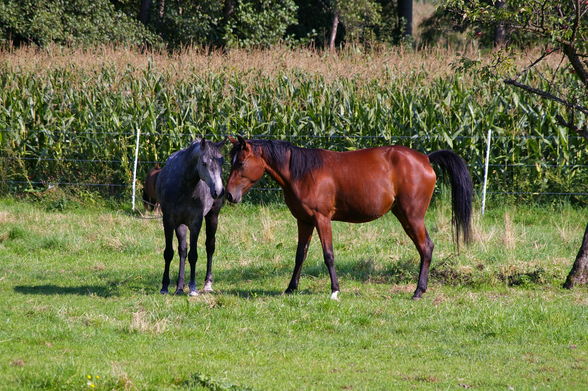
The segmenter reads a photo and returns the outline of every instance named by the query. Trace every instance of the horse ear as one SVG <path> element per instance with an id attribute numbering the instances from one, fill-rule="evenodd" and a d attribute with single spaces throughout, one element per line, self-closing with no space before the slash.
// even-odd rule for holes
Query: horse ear
<path id="1" fill-rule="evenodd" d="M 201 150 L 205 150 L 206 146 L 207 148 L 207 143 L 205 139 L 203 138 L 202 137 L 200 144 Z"/>
<path id="2" fill-rule="evenodd" d="M 242 136 L 238 135 L 237 136 L 238 140 L 240 144 L 242 150 L 245 151 L 250 151 L 251 149 L 250 144 L 248 144 L 244 138 Z"/>
<path id="3" fill-rule="evenodd" d="M 227 137 L 222 140 L 223 141 L 218 142 L 215 144 L 218 149 L 222 148 L 226 143 L 229 139 L 228 137 Z"/>
<path id="4" fill-rule="evenodd" d="M 233 137 L 231 136 L 227 136 L 227 139 L 234 145 L 238 143 L 239 141 Z"/>

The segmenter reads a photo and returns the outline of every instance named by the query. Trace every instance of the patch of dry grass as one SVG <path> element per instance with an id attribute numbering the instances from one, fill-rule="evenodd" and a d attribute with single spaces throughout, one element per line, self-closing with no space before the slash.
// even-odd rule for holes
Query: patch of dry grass
<path id="1" fill-rule="evenodd" d="M 164 332 L 168 329 L 169 323 L 167 318 L 154 319 L 149 313 L 142 309 L 132 313 L 131 321 L 129 327 L 129 331 L 135 332 L 146 333 L 160 334 Z"/>
<path id="2" fill-rule="evenodd" d="M 504 217 L 504 228 L 502 238 L 502 243 L 507 249 L 511 250 L 516 247 L 516 234 L 514 230 L 512 219 L 509 212 L 505 212 Z"/>

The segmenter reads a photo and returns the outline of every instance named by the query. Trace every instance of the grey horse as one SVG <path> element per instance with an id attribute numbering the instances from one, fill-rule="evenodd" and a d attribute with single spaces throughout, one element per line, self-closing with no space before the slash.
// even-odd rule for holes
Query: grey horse
<path id="1" fill-rule="evenodd" d="M 195 279 L 195 272 L 197 257 L 197 245 L 198 237 L 204 218 L 206 222 L 206 237 L 207 269 L 205 279 L 204 292 L 212 292 L 212 259 L 215 248 L 215 237 L 218 221 L 218 216 L 223 203 L 224 189 L 221 176 L 223 158 L 220 150 L 225 141 L 214 143 L 203 139 L 192 142 L 190 146 L 171 155 L 159 175 L 157 182 L 157 193 L 163 217 L 163 224 L 165 236 L 165 249 L 163 254 L 165 263 L 161 291 L 162 295 L 168 293 L 170 264 L 174 254 L 173 247 L 173 231 L 175 231 L 178 241 L 178 251 L 180 260 L 176 294 L 182 294 L 184 290 L 184 282 L 185 260 L 187 255 L 190 265 L 189 295 L 194 296 L 198 294 Z M 190 230 L 190 249 L 188 253 L 186 237 L 188 229 Z"/>

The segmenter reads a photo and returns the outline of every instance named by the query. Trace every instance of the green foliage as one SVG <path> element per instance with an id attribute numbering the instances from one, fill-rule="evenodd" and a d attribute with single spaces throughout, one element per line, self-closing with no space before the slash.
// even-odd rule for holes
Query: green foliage
<path id="1" fill-rule="evenodd" d="M 299 8 L 297 24 L 288 29 L 298 39 L 303 40 L 309 37 L 314 37 L 314 41 L 317 47 L 323 47 L 328 44 L 334 13 L 338 12 L 340 23 L 338 28 L 337 43 L 360 43 L 368 46 L 378 42 L 391 43 L 397 33 L 398 21 L 395 0 L 348 0 L 328 1 L 296 0 Z"/>
<path id="2" fill-rule="evenodd" d="M 424 46 L 446 46 L 454 48 L 466 47 L 473 40 L 479 39 L 479 31 L 466 37 L 464 33 L 467 28 L 462 19 L 453 13 L 448 12 L 448 10 L 439 6 L 431 16 L 423 20 L 420 25 L 421 31 L 421 44 Z"/>
<path id="3" fill-rule="evenodd" d="M 499 25 L 512 33 L 523 34 L 545 44 L 544 53 L 518 75 L 504 80 L 508 84 L 521 88 L 528 93 L 559 102 L 567 111 L 567 121 L 560 114 L 557 118 L 559 122 L 588 140 L 588 132 L 584 117 L 588 112 L 588 65 L 584 59 L 588 56 L 588 2 L 578 0 L 562 1 L 545 1 L 540 7 L 531 5 L 522 0 L 488 2 L 484 0 L 446 0 L 445 5 L 450 11 L 460 15 L 464 21 L 476 25 Z M 544 85 L 521 83 L 520 76 L 526 73 L 535 73 L 544 78 L 536 65 L 555 53 L 562 54 L 558 69 L 565 73 L 570 73 L 577 77 L 565 83 L 555 79 Z M 499 65 L 505 61 L 496 61 Z M 577 113 L 583 114 L 577 119 Z"/>
<path id="4" fill-rule="evenodd" d="M 334 13 L 338 13 L 340 20 L 338 42 L 372 44 L 379 42 L 395 43 L 399 30 L 395 0 L 339 0 L 325 1 L 303 0 L 247 0 L 233 1 L 230 13 L 224 8 L 227 2 L 218 0 L 178 1 L 150 0 L 148 16 L 142 23 L 137 20 L 143 2 L 138 0 L 51 0 L 42 2 L 30 0 L 5 0 L 0 5 L 0 43 L 47 45 L 51 43 L 72 46 L 119 43 L 157 47 L 165 45 L 173 50 L 187 45 L 235 47 L 268 47 L 284 41 L 294 45 L 306 45 L 312 42 L 319 46 L 323 46 L 329 34 Z"/>
<path id="5" fill-rule="evenodd" d="M 382 9 L 381 4 L 373 0 L 339 0 L 333 3 L 340 13 L 340 18 L 345 27 L 346 33 L 346 40 L 349 42 L 360 42 L 365 43 L 375 41 L 375 30 L 381 26 L 382 22 Z"/>
<path id="6" fill-rule="evenodd" d="M 168 2 L 163 16 L 159 16 L 157 9 L 154 7 L 149 25 L 155 32 L 159 34 L 170 47 L 179 47 L 187 45 L 218 45 L 222 44 L 223 26 L 222 5 L 222 1 L 195 1 L 179 3 L 181 7 L 172 2 Z"/>
<path id="7" fill-rule="evenodd" d="M 284 35 L 288 26 L 296 22 L 296 14 L 297 6 L 294 0 L 243 0 L 238 2 L 235 8 L 235 13 L 230 17 L 228 22 L 224 27 L 224 35 L 223 40 L 230 47 L 266 47 L 274 45 L 284 38 Z"/>
<path id="8" fill-rule="evenodd" d="M 490 30 L 501 22 L 513 36 L 513 40 L 549 43 L 556 46 L 564 44 L 573 44 L 579 52 L 586 53 L 588 48 L 588 4 L 584 1 L 566 1 L 552 0 L 546 1 L 540 6 L 532 4 L 525 0 L 510 0 L 504 1 L 504 7 L 497 7 L 497 1 L 479 0 L 444 0 L 442 3 L 444 12 L 448 11 L 452 14 L 454 21 L 461 20 L 462 26 L 472 26 L 474 30 L 478 32 L 485 31 L 489 37 L 486 42 L 492 42 Z"/>
<path id="9" fill-rule="evenodd" d="M 391 71 L 374 80 L 340 78 L 330 79 L 299 71 L 263 75 L 255 71 L 241 72 L 226 70 L 202 74 L 195 71 L 182 78 L 165 69 L 104 66 L 95 72 L 72 66 L 47 71 L 41 74 L 13 69 L 6 64 L 0 68 L 0 128 L 2 156 L 0 167 L 3 179 L 18 182 L 10 185 L 3 183 L 3 191 L 19 191 L 37 187 L 30 182 L 51 182 L 117 184 L 101 189 L 108 195 L 127 193 L 131 184 L 136 128 L 142 131 L 139 160 L 147 162 L 162 161 L 198 134 L 218 141 L 226 135 L 239 133 L 247 137 L 285 139 L 302 146 L 345 150 L 387 144 L 401 144 L 427 152 L 440 149 L 452 148 L 469 162 L 476 185 L 481 182 L 488 128 L 493 130 L 490 179 L 492 191 L 522 193 L 545 192 L 588 192 L 588 180 L 585 166 L 588 156 L 583 140 L 558 124 L 555 118 L 560 109 L 556 103 L 537 100 L 492 79 L 468 81 L 466 72 L 434 78 L 420 71 L 401 77 Z M 562 84 L 574 83 L 574 75 L 558 72 L 552 76 Z M 153 164 L 145 163 L 140 168 L 140 181 Z M 544 86 L 545 80 L 528 76 L 528 80 Z"/>
<path id="10" fill-rule="evenodd" d="M 0 3 L 0 42 L 31 43 L 43 46 L 53 43 L 77 46 L 109 43 L 120 43 L 138 45 L 147 43 L 153 45 L 159 44 L 160 40 L 137 21 L 120 11 L 116 11 L 109 0 L 74 0 L 70 1 L 58 0 L 43 1 L 27 0 L 5 0 Z"/>

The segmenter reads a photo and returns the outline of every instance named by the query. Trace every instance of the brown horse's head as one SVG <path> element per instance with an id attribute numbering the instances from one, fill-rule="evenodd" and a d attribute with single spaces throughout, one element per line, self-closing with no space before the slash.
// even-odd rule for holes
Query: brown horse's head
<path id="1" fill-rule="evenodd" d="M 236 139 L 230 136 L 229 139 L 233 145 L 231 152 L 231 170 L 226 188 L 227 199 L 231 202 L 237 203 L 241 201 L 243 197 L 255 183 L 261 179 L 265 171 L 266 165 L 264 160 L 251 144 L 238 135 Z"/>

